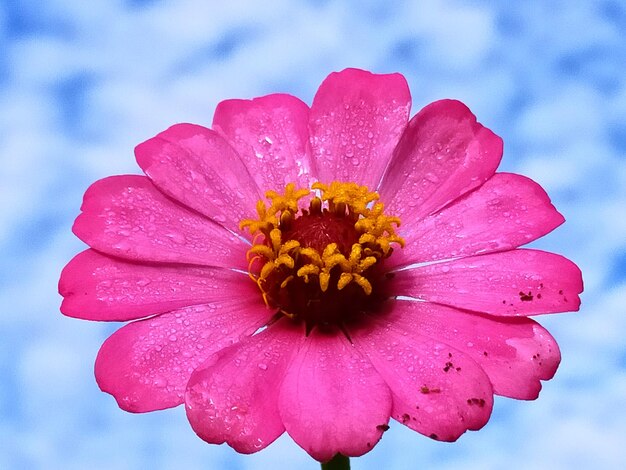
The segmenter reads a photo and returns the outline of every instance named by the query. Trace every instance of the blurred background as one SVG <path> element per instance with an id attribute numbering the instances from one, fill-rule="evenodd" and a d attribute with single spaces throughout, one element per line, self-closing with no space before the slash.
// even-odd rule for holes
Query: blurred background
<path id="1" fill-rule="evenodd" d="M 424 1 L 310 0 L 240 1 L 4 0 L 0 2 L 0 344 L 0 469 L 199 469 L 320 468 L 286 436 L 255 456 L 240 456 L 226 446 L 211 446 L 198 439 L 186 422 L 183 408 L 135 416 L 118 409 L 112 397 L 99 391 L 93 376 L 93 360 L 102 341 L 119 326 L 68 319 L 59 314 L 58 276 L 65 263 L 85 246 L 70 233 L 85 189 L 95 180 L 111 174 L 140 173 L 133 156 L 134 146 L 178 121 L 210 125 L 216 103 L 227 98 L 249 98 L 274 92 L 289 92 L 310 103 L 320 82 L 329 73 L 349 66 L 405 74 L 413 95 L 413 114 L 432 100 L 455 97 L 466 103 L 483 123 L 505 139 L 505 154 L 501 170 L 523 173 L 542 184 L 567 220 L 565 224 L 533 246 L 563 254 L 581 266 L 586 284 L 581 312 L 539 318 L 561 344 L 563 362 L 555 378 L 546 384 L 537 402 L 497 399 L 492 419 L 482 431 L 465 433 L 456 444 L 436 443 L 395 423 L 371 453 L 352 461 L 353 469 L 513 469 L 626 468 L 626 65 L 626 5 L 622 0 L 497 2 L 440 0 Z"/>

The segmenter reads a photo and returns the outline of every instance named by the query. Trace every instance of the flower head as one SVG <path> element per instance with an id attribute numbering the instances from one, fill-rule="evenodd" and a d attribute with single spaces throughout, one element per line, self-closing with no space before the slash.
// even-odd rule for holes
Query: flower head
<path id="1" fill-rule="evenodd" d="M 405 80 L 400 74 L 378 75 L 349 68 L 327 77 L 310 107 L 291 95 L 275 94 L 251 100 L 230 100 L 218 104 L 211 129 L 189 124 L 177 124 L 136 147 L 137 162 L 147 176 L 114 176 L 98 181 L 88 189 L 73 231 L 91 248 L 73 258 L 61 275 L 62 312 L 68 316 L 101 321 L 131 321 L 106 340 L 96 359 L 96 377 L 101 389 L 113 395 L 122 409 L 139 413 L 185 404 L 188 418 L 198 436 L 210 443 L 227 443 L 239 452 L 251 453 L 266 447 L 285 431 L 314 458 L 324 462 L 337 453 L 355 457 L 371 450 L 393 419 L 433 439 L 455 441 L 464 431 L 482 428 L 490 417 L 494 394 L 521 399 L 536 399 L 543 381 L 552 378 L 560 361 L 559 347 L 549 333 L 528 316 L 578 309 L 582 282 L 579 268 L 560 255 L 519 247 L 548 233 L 564 221 L 540 186 L 523 176 L 495 172 L 502 155 L 502 139 L 477 122 L 470 110 L 459 101 L 443 100 L 428 105 L 409 120 L 410 96 Z"/>

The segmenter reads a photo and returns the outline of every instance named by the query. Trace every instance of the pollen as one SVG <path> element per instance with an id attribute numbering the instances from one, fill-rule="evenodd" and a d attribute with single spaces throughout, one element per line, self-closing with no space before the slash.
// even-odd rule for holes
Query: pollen
<path id="1" fill-rule="evenodd" d="M 374 305 L 381 296 L 381 265 L 393 252 L 394 246 L 404 247 L 404 240 L 395 232 L 400 223 L 399 218 L 386 215 L 377 193 L 357 184 L 334 181 L 330 184 L 315 183 L 308 189 L 297 188 L 293 183 L 287 184 L 283 192 L 269 191 L 265 194 L 267 201 L 259 200 L 256 206 L 257 218 L 243 220 L 239 227 L 249 231 L 253 238 L 253 246 L 248 250 L 249 276 L 258 286 L 266 305 L 293 319 L 304 320 L 309 330 L 314 326 L 329 324 L 342 324 Z"/>

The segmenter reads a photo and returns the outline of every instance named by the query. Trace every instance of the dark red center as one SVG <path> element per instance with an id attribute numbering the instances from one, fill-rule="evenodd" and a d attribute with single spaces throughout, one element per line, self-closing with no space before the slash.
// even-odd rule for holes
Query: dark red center
<path id="1" fill-rule="evenodd" d="M 338 248 L 345 256 L 349 256 L 353 244 L 358 242 L 359 235 L 354 227 L 354 221 L 351 221 L 348 217 L 339 215 L 325 210 L 323 213 L 313 214 L 307 214 L 300 216 L 293 221 L 290 228 L 283 232 L 283 241 L 293 239 L 298 241 L 302 247 L 309 247 L 318 251 L 321 255 L 328 244 L 333 243 L 337 243 Z"/>
<path id="2" fill-rule="evenodd" d="M 361 286 L 352 282 L 340 290 L 336 286 L 342 271 L 339 265 L 332 269 L 328 290 L 322 291 L 317 277 L 313 276 L 308 283 L 301 277 L 296 276 L 283 288 L 281 284 L 288 274 L 286 267 L 280 267 L 271 273 L 264 282 L 264 288 L 270 305 L 293 317 L 295 321 L 304 321 L 309 332 L 313 327 L 322 329 L 351 323 L 363 317 L 364 313 L 376 310 L 385 296 L 383 291 L 386 277 L 382 275 L 381 260 L 362 274 L 369 280 L 372 286 L 372 293 L 367 295 Z M 348 217 L 326 210 L 321 213 L 303 214 L 291 221 L 288 229 L 283 231 L 283 243 L 289 240 L 297 240 L 301 246 L 315 249 L 321 256 L 326 246 L 331 243 L 337 243 L 338 249 L 348 258 L 353 244 L 358 242 L 359 234 L 354 227 L 355 221 Z M 306 264 L 306 259 L 295 263 Z"/>

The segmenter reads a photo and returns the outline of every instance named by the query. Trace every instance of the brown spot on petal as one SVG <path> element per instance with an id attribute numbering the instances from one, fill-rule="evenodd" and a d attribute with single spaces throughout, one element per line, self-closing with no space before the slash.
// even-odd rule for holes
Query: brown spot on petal
<path id="1" fill-rule="evenodd" d="M 389 425 L 385 424 L 381 424 L 376 426 L 377 430 L 384 432 L 386 432 L 390 427 Z"/>
<path id="2" fill-rule="evenodd" d="M 434 433 L 433 433 L 429 435 L 430 438 L 436 440 L 438 440 L 438 435 Z"/>
<path id="3" fill-rule="evenodd" d="M 411 419 L 411 416 L 409 414 L 405 413 L 401 416 L 401 421 L 404 425 L 405 424 Z"/>
<path id="4" fill-rule="evenodd" d="M 527 294 L 521 291 L 519 292 L 520 300 L 523 301 L 531 301 L 533 300 L 533 296 L 531 291 L 527 292 L 529 293 Z"/>
<path id="5" fill-rule="evenodd" d="M 467 404 L 470 405 L 477 405 L 482 408 L 483 407 L 485 406 L 485 400 L 481 398 L 471 398 L 467 399 Z"/>

